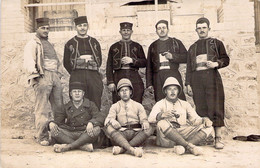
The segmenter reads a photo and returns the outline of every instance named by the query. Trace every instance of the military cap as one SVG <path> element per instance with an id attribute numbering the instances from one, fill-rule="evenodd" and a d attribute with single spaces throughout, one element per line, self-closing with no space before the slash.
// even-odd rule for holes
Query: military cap
<path id="1" fill-rule="evenodd" d="M 156 29 L 158 25 L 162 23 L 165 24 L 166 24 L 166 25 L 168 29 L 168 21 L 166 20 L 161 20 L 157 22 L 155 26 Z"/>
<path id="2" fill-rule="evenodd" d="M 69 91 L 72 91 L 74 89 L 79 89 L 84 91 L 85 89 L 84 85 L 80 82 L 74 81 L 76 82 L 73 82 L 69 83 Z"/>
<path id="3" fill-rule="evenodd" d="M 88 23 L 87 18 L 86 16 L 81 16 L 79 17 L 78 17 L 74 19 L 75 25 L 78 25 L 84 23 Z"/>
<path id="4" fill-rule="evenodd" d="M 38 27 L 49 25 L 49 18 L 37 18 L 37 20 L 36 18 L 37 28 L 40 28 Z"/>
<path id="5" fill-rule="evenodd" d="M 197 24 L 206 23 L 208 26 L 209 28 L 210 23 L 208 19 L 204 17 L 199 18 L 196 22 L 196 26 Z"/>
<path id="6" fill-rule="evenodd" d="M 120 29 L 128 29 L 132 30 L 132 28 L 133 24 L 129 22 L 124 22 L 120 23 Z"/>
<path id="7" fill-rule="evenodd" d="M 118 91 L 123 87 L 130 87 L 133 91 L 133 88 L 132 84 L 130 80 L 126 78 L 123 78 L 118 82 L 117 87 L 117 91 Z"/>
<path id="8" fill-rule="evenodd" d="M 165 81 L 163 87 L 162 88 L 162 92 L 165 93 L 165 89 L 169 86 L 174 85 L 178 87 L 179 89 L 178 97 L 180 95 L 182 91 L 182 87 L 179 83 L 177 79 L 173 77 L 168 77 Z"/>

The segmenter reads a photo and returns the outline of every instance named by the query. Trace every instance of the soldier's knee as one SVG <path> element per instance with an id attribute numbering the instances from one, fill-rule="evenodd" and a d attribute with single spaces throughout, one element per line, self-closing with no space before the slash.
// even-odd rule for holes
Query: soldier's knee
<path id="1" fill-rule="evenodd" d="M 101 130 L 102 129 L 98 126 L 94 127 L 93 130 L 94 136 L 98 136 L 100 134 Z"/>
<path id="2" fill-rule="evenodd" d="M 154 132 L 155 128 L 151 126 L 150 125 L 149 129 L 145 130 L 144 132 L 147 136 L 151 136 Z"/>
<path id="3" fill-rule="evenodd" d="M 108 125 L 106 129 L 107 134 L 110 135 L 115 131 L 117 131 L 110 125 Z"/>
<path id="4" fill-rule="evenodd" d="M 170 123 L 165 120 L 160 120 L 157 124 L 157 128 L 158 128 L 164 132 L 165 131 L 168 129 L 170 128 L 168 127 L 171 127 Z"/>

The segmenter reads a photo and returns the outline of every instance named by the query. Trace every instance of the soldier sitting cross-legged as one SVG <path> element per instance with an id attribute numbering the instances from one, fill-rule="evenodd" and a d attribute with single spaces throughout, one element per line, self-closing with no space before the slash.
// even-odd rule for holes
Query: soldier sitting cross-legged
<path id="1" fill-rule="evenodd" d="M 127 151 L 129 153 L 133 155 L 138 157 L 142 157 L 143 153 L 143 149 L 136 147 L 143 144 L 146 139 L 153 133 L 153 129 L 149 124 L 147 120 L 147 115 L 143 106 L 139 103 L 131 99 L 134 90 L 132 85 L 129 79 L 123 78 L 118 82 L 117 89 L 118 95 L 120 96 L 121 100 L 111 106 L 109 113 L 105 121 L 105 125 L 107 129 L 107 134 L 111 140 L 115 144 L 119 146 L 113 146 L 113 154 L 115 155 L 123 153 Z"/>
<path id="2" fill-rule="evenodd" d="M 86 151 L 93 152 L 93 146 L 98 146 L 99 140 L 99 136 L 101 131 L 100 127 L 104 125 L 103 124 L 105 118 L 103 114 L 99 110 L 95 103 L 90 101 L 86 98 L 84 98 L 84 87 L 82 83 L 78 82 L 72 82 L 69 87 L 71 99 L 65 106 L 65 111 L 55 115 L 55 121 L 51 121 L 49 124 L 49 127 L 51 134 L 52 139 L 56 140 L 56 142 L 61 144 L 54 144 L 54 151 L 59 153 L 75 149 L 80 149 Z"/>
<path id="3" fill-rule="evenodd" d="M 200 117 L 188 102 L 182 100 L 178 98 L 182 90 L 182 88 L 177 79 L 173 77 L 168 77 L 165 82 L 162 89 L 163 93 L 165 93 L 166 97 L 155 104 L 148 118 L 149 123 L 157 124 L 157 135 L 156 144 L 163 147 L 173 148 L 174 152 L 181 155 L 185 153 L 185 151 L 189 152 L 195 155 L 199 155 L 203 154 L 202 148 L 196 146 L 208 137 L 212 136 L 214 132 L 213 130 L 212 123 L 210 119 L 206 117 Z"/>

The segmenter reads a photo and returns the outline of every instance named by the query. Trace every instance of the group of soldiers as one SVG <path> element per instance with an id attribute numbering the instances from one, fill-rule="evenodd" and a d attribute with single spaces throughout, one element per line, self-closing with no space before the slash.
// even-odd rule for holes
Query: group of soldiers
<path id="1" fill-rule="evenodd" d="M 120 32 L 122 39 L 111 46 L 109 50 L 106 66 L 106 73 L 108 89 L 112 93 L 113 103 L 107 115 L 100 111 L 103 85 L 99 69 L 102 63 L 102 56 L 100 44 L 96 39 L 88 35 L 89 24 L 86 16 L 81 16 L 74 19 L 77 34 L 65 44 L 64 51 L 63 65 L 70 75 L 69 84 L 69 91 L 70 101 L 64 105 L 63 103 L 61 79 L 61 64 L 53 46 L 48 40 L 49 28 L 49 18 L 36 18 L 37 27 L 36 36 L 26 44 L 24 51 L 24 66 L 29 74 L 28 82 L 34 89 L 36 95 L 35 104 L 35 121 L 37 133 L 36 138 L 39 143 L 44 146 L 54 144 L 54 152 L 64 152 L 75 149 L 79 149 L 91 152 L 95 149 L 110 144 L 114 147 L 112 151 L 114 155 L 126 153 L 139 157 L 143 155 L 142 144 L 152 135 L 156 135 L 156 145 L 171 148 L 178 154 L 190 153 L 196 155 L 203 155 L 203 150 L 198 145 L 210 137 L 215 137 L 215 149 L 223 149 L 224 145 L 221 141 L 221 128 L 224 124 L 224 91 L 222 81 L 218 69 L 229 65 L 229 58 L 222 42 L 207 35 L 210 30 L 210 21 L 204 17 L 198 19 L 196 23 L 196 29 L 199 39 L 187 50 L 179 39 L 168 37 L 169 28 L 168 21 L 164 20 L 158 21 L 155 26 L 159 38 L 149 46 L 147 59 L 141 45 L 131 40 L 131 36 L 133 32 L 133 24 L 128 22 L 120 23 Z M 146 88 L 154 93 L 154 97 L 156 102 L 148 116 L 142 104 L 142 99 L 145 87 L 138 70 L 146 67 Z M 181 74 L 178 69 L 180 63 L 186 63 L 187 67 L 185 84 L 187 88 L 187 94 L 193 97 L 196 110 L 186 101 Z M 108 144 L 105 138 L 110 139 Z M 54 114 L 51 120 L 50 114 Z"/>

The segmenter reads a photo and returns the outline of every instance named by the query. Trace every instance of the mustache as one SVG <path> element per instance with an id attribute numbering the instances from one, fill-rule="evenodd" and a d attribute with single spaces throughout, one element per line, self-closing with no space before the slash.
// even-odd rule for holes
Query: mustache
<path id="1" fill-rule="evenodd" d="M 203 31 L 201 32 L 199 33 L 201 34 L 206 33 Z"/>

